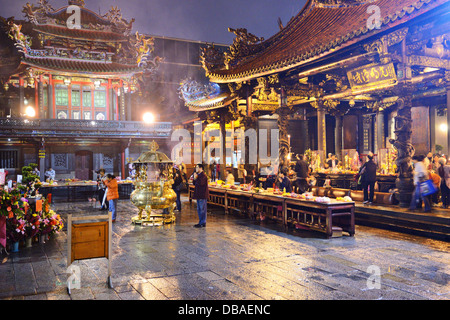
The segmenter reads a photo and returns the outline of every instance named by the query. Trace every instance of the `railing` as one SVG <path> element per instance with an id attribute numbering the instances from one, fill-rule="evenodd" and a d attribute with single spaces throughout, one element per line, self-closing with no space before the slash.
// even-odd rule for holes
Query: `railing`
<path id="1" fill-rule="evenodd" d="M 50 136 L 61 137 L 65 136 L 100 137 L 120 137 L 124 138 L 133 137 L 141 138 L 164 137 L 170 136 L 172 129 L 172 123 L 168 122 L 148 123 L 137 121 L 114 121 L 80 120 L 39 119 L 35 119 L 31 120 L 18 118 L 0 118 L 0 136 Z"/>

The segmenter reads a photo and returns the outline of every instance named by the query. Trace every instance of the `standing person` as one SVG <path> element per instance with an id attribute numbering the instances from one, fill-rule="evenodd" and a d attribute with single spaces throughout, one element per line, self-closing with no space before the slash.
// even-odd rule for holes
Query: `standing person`
<path id="1" fill-rule="evenodd" d="M 301 194 L 307 191 L 308 187 L 308 182 L 307 182 L 309 167 L 308 169 L 308 164 L 306 163 L 304 155 L 300 154 L 297 154 L 297 160 L 294 171 L 296 172 L 297 178 L 294 185 L 295 189 L 295 192 Z"/>
<path id="2" fill-rule="evenodd" d="M 197 210 L 199 219 L 199 223 L 193 226 L 197 228 L 206 227 L 207 210 L 208 188 L 208 180 L 206 175 L 204 172 L 204 168 L 202 163 L 196 165 L 195 171 L 193 175 L 193 182 L 195 187 L 193 197 L 197 202 Z"/>
<path id="3" fill-rule="evenodd" d="M 177 196 L 176 201 L 176 211 L 180 212 L 181 210 L 181 200 L 180 200 L 182 184 L 183 180 L 180 169 L 175 168 L 173 169 L 174 173 L 174 182 L 172 186 L 173 189 Z"/>
<path id="4" fill-rule="evenodd" d="M 438 206 L 440 195 L 441 191 L 440 193 L 441 178 L 437 172 L 438 168 L 436 168 L 436 171 L 432 170 L 433 171 L 429 171 L 429 178 L 430 178 L 437 189 L 437 192 L 429 196 L 429 202 L 430 202 L 432 206 Z"/>
<path id="5" fill-rule="evenodd" d="M 446 165 L 446 161 L 443 157 L 439 159 L 439 163 L 440 165 L 438 169 L 438 173 L 441 179 L 440 186 L 442 205 L 442 207 L 446 209 L 449 206 L 450 202 L 450 166 Z"/>
<path id="6" fill-rule="evenodd" d="M 374 196 L 374 191 L 376 179 L 376 174 L 377 166 L 373 160 L 373 154 L 369 153 L 368 157 L 368 161 L 362 166 L 360 172 L 363 172 L 361 181 L 362 181 L 363 192 L 364 194 L 364 199 L 363 203 L 372 204 Z"/>
<path id="7" fill-rule="evenodd" d="M 427 156 L 425 157 L 423 162 L 425 166 L 425 167 L 429 172 L 432 168 L 433 156 L 432 152 L 428 152 Z"/>
<path id="8" fill-rule="evenodd" d="M 101 168 L 98 172 L 97 179 L 98 199 L 100 202 L 101 206 L 100 211 L 109 209 L 109 206 L 108 201 L 105 201 L 105 203 L 103 203 L 104 198 L 106 189 L 106 186 L 103 180 L 105 177 L 105 169 Z"/>
<path id="9" fill-rule="evenodd" d="M 213 182 L 215 182 L 217 178 L 217 165 L 216 160 L 213 160 L 211 167 L 211 172 L 212 176 L 211 178 Z"/>
<path id="10" fill-rule="evenodd" d="M 246 170 L 243 163 L 239 167 L 238 172 L 238 176 L 240 184 L 246 184 L 247 171 Z"/>
<path id="11" fill-rule="evenodd" d="M 424 212 L 430 212 L 431 208 L 428 197 L 421 194 L 420 187 L 420 183 L 423 182 L 429 178 L 429 174 L 424 162 L 426 158 L 422 155 L 418 155 L 420 156 L 413 157 L 414 169 L 414 182 L 415 188 L 411 202 L 410 206 L 410 210 L 414 210 L 422 207 L 421 200 L 424 204 Z"/>
<path id="12" fill-rule="evenodd" d="M 109 211 L 112 212 L 112 222 L 116 222 L 117 210 L 117 205 L 119 197 L 118 188 L 118 184 L 115 176 L 111 174 L 107 174 L 105 178 L 104 177 L 104 182 L 107 188 L 107 199 L 109 203 Z"/>

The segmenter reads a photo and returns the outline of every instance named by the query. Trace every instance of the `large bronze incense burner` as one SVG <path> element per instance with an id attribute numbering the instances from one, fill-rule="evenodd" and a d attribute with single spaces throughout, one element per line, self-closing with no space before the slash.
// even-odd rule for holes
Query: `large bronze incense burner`
<path id="1" fill-rule="evenodd" d="M 130 197 L 131 202 L 139 209 L 139 214 L 131 219 L 134 224 L 148 225 L 161 225 L 171 223 L 175 221 L 175 216 L 173 212 L 175 207 L 176 195 L 172 188 L 173 180 L 173 162 L 163 153 L 157 151 L 158 147 L 157 143 L 153 141 L 151 145 L 151 150 L 143 153 L 137 160 L 133 162 L 136 172 L 135 183 L 134 181 L 135 188 Z"/>

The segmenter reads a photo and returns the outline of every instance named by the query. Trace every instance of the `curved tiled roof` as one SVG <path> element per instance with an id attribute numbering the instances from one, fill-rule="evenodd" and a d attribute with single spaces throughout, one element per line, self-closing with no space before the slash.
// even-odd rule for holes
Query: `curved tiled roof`
<path id="1" fill-rule="evenodd" d="M 190 102 L 186 102 L 186 106 L 188 106 L 191 111 L 195 111 L 195 112 L 215 109 L 223 107 L 228 105 L 233 101 L 237 99 L 236 97 L 231 97 L 230 93 L 223 93 L 213 98 L 206 98 Z"/>
<path id="2" fill-rule="evenodd" d="M 117 63 L 91 62 L 81 61 L 66 59 L 37 58 L 32 57 L 24 57 L 22 62 L 28 65 L 45 70 L 50 71 L 67 72 L 85 74 L 112 75 L 141 72 L 143 70 L 135 65 L 126 65 Z"/>
<path id="3" fill-rule="evenodd" d="M 269 39 L 257 45 L 262 48 L 257 54 L 247 57 L 235 65 L 230 66 L 228 70 L 224 68 L 212 71 L 207 74 L 212 82 L 223 83 L 247 80 L 287 70 L 324 56 L 362 40 L 408 21 L 413 18 L 449 1 L 450 0 L 386 0 L 360 1 L 352 5 L 325 5 L 325 1 L 309 0 L 305 6 L 298 15 L 291 20 L 284 29 Z M 381 21 L 381 28 L 369 30 L 367 22 L 372 12 L 367 10 L 372 4 L 380 7 Z"/>

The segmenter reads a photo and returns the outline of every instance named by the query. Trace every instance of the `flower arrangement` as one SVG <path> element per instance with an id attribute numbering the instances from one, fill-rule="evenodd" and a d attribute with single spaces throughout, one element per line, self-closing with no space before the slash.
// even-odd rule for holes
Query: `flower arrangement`
<path id="1" fill-rule="evenodd" d="M 7 219 L 6 222 L 6 233 L 7 239 L 8 239 L 12 242 L 17 242 L 25 238 L 26 237 L 25 230 L 26 220 L 22 217 L 12 217 L 14 218 Z"/>
<path id="2" fill-rule="evenodd" d="M 44 199 L 43 208 L 40 219 L 40 233 L 41 235 L 48 234 L 53 234 L 58 233 L 62 229 L 64 225 L 62 220 L 60 216 L 54 210 L 50 209 L 50 207 L 47 199 Z"/>
<path id="3" fill-rule="evenodd" d="M 25 233 L 26 237 L 32 238 L 36 236 L 40 231 L 40 215 L 37 213 L 29 213 L 25 215 Z"/>
<path id="4" fill-rule="evenodd" d="M 43 199 L 42 211 L 36 211 L 34 206 L 29 206 L 28 202 L 24 195 L 22 195 L 23 190 L 17 188 L 6 191 L 7 190 L 0 190 L 0 216 L 6 217 L 6 238 L 12 243 L 20 241 L 26 238 L 33 238 L 38 235 L 52 234 L 57 233 L 63 228 L 63 222 L 60 216 L 53 210 L 51 210 L 47 199 Z"/>
<path id="5" fill-rule="evenodd" d="M 0 216 L 4 216 L 8 218 L 11 218 L 15 216 L 20 216 L 24 210 L 26 210 L 28 204 L 26 199 L 21 194 L 20 190 L 16 189 L 13 189 L 9 191 L 4 190 L 0 190 Z"/>

